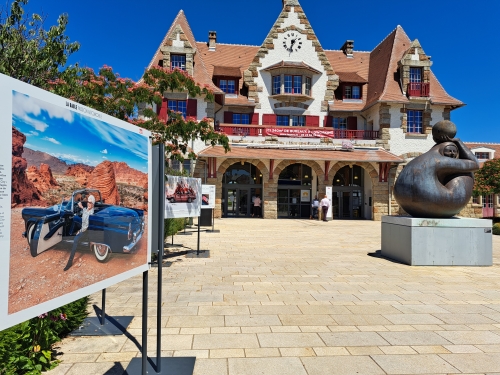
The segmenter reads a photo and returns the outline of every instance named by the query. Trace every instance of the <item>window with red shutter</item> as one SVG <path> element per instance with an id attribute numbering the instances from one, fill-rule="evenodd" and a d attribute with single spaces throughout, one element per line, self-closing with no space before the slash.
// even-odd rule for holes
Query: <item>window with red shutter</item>
<path id="1" fill-rule="evenodd" d="M 257 113 L 253 113 L 251 119 L 251 124 L 254 125 L 258 125 L 259 123 L 259 114 Z"/>
<path id="2" fill-rule="evenodd" d="M 306 116 L 306 126 L 309 127 L 319 127 L 319 116 Z"/>
<path id="3" fill-rule="evenodd" d="M 263 125 L 276 125 L 277 118 L 275 114 L 264 114 L 263 117 Z"/>
<path id="4" fill-rule="evenodd" d="M 347 120 L 347 130 L 357 130 L 357 117 L 348 117 Z"/>
<path id="5" fill-rule="evenodd" d="M 197 100 L 195 99 L 188 99 L 187 102 L 187 109 L 186 118 L 188 121 L 191 120 L 196 121 L 197 119 Z"/>
<path id="6" fill-rule="evenodd" d="M 326 116 L 324 120 L 324 127 L 333 127 L 333 117 L 331 116 Z"/>
<path id="7" fill-rule="evenodd" d="M 225 113 L 224 111 L 224 123 L 228 124 L 232 124 L 233 122 L 233 113 L 231 112 L 226 111 Z"/>
<path id="8" fill-rule="evenodd" d="M 167 107 L 168 99 L 164 98 L 163 99 L 161 106 L 157 105 L 157 114 L 160 119 L 162 119 L 166 120 L 167 118 L 167 113 L 168 105 Z"/>

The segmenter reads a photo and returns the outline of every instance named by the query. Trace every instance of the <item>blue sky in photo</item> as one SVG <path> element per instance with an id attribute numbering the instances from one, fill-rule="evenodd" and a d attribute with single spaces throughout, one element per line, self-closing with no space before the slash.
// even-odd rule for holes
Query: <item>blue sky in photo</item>
<path id="1" fill-rule="evenodd" d="M 60 159 L 69 164 L 80 163 L 94 166 L 106 160 L 124 162 L 134 169 L 147 173 L 148 161 L 148 138 L 141 135 L 84 115 L 73 111 L 65 107 L 61 107 L 21 93 L 13 91 L 13 125 L 27 137 L 24 147 L 47 153 Z"/>
<path id="2" fill-rule="evenodd" d="M 430 2 L 383 0 L 332 1 L 328 0 L 299 0 L 323 48 L 329 50 L 338 50 L 347 39 L 355 40 L 355 51 L 371 51 L 400 24 L 411 40 L 418 39 L 426 53 L 432 57 L 432 69 L 447 92 L 468 105 L 452 112 L 452 119 L 458 126 L 458 137 L 466 141 L 500 142 L 500 120 L 495 117 L 497 89 L 496 81 L 489 82 L 497 73 L 500 54 L 500 32 L 497 27 L 500 14 L 500 0 L 438 0 Z M 206 1 L 196 0 L 183 2 L 146 0 L 108 0 L 104 1 L 88 0 L 84 2 L 47 0 L 30 0 L 26 10 L 47 15 L 46 27 L 54 24 L 60 13 L 70 14 L 67 34 L 71 40 L 81 42 L 81 50 L 71 57 L 70 62 L 97 69 L 107 64 L 124 77 L 136 80 L 140 78 L 180 9 L 184 10 L 197 41 L 208 41 L 208 30 L 216 30 L 219 43 L 261 45 L 282 10 L 282 0 L 261 0 L 245 1 L 223 0 Z"/>

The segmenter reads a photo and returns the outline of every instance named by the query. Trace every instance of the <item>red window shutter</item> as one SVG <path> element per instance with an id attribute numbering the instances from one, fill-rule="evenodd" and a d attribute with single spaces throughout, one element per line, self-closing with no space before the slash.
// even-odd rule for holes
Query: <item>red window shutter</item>
<path id="1" fill-rule="evenodd" d="M 357 117 L 348 117 L 347 120 L 347 130 L 357 130 Z"/>
<path id="2" fill-rule="evenodd" d="M 226 112 L 228 111 L 224 112 L 224 123 L 228 124 L 232 124 L 233 122 L 233 113 L 231 112 Z"/>
<path id="3" fill-rule="evenodd" d="M 253 113 L 251 117 L 251 124 L 254 125 L 258 125 L 259 123 L 259 114 L 257 113 Z"/>
<path id="4" fill-rule="evenodd" d="M 276 125 L 277 121 L 277 116 L 274 114 L 263 114 L 263 125 Z"/>
<path id="5" fill-rule="evenodd" d="M 306 116 L 306 126 L 311 127 L 319 127 L 319 116 Z"/>
<path id="6" fill-rule="evenodd" d="M 169 99 L 163 98 L 163 100 L 161 106 L 158 106 L 157 104 L 157 114 L 160 119 L 162 119 L 166 120 L 167 118 L 168 100 Z"/>
<path id="7" fill-rule="evenodd" d="M 191 120 L 196 121 L 197 119 L 197 100 L 195 99 L 188 99 L 187 101 L 186 116 L 186 120 Z"/>
<path id="8" fill-rule="evenodd" d="M 324 127 L 333 127 L 333 117 L 331 116 L 326 116 L 324 120 Z"/>

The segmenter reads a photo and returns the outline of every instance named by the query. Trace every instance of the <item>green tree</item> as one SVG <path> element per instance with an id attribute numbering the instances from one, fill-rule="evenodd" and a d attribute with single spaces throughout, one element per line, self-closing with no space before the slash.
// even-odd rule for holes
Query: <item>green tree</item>
<path id="1" fill-rule="evenodd" d="M 26 14 L 23 7 L 30 0 L 14 0 L 10 7 L 0 8 L 0 73 L 10 76 L 38 87 L 46 88 L 49 80 L 56 79 L 60 73 L 60 68 L 66 65 L 69 56 L 80 48 L 77 42 L 70 43 L 69 38 L 65 33 L 69 17 L 65 14 L 58 17 L 57 25 L 51 26 L 48 30 L 44 30 L 44 18 L 40 15 L 35 13 L 30 15 Z"/>
<path id="2" fill-rule="evenodd" d="M 474 174 L 475 178 L 474 193 L 475 196 L 481 195 L 494 194 L 500 194 L 500 159 L 493 159 L 485 162 L 481 169 Z"/>

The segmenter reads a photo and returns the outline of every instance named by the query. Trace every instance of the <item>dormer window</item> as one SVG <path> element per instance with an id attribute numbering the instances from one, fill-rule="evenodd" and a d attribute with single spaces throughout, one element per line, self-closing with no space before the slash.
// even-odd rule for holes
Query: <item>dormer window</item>
<path id="1" fill-rule="evenodd" d="M 221 79 L 220 78 L 218 87 L 225 93 L 228 94 L 235 94 L 236 92 L 236 88 L 235 90 L 236 85 L 236 81 L 233 79 Z"/>
<path id="2" fill-rule="evenodd" d="M 488 152 L 475 152 L 475 155 L 477 159 L 484 160 L 489 160 L 490 158 L 490 153 Z"/>
<path id="3" fill-rule="evenodd" d="M 272 91 L 272 95 L 276 95 L 281 94 L 281 75 L 277 75 L 272 77 L 273 85 Z"/>
<path id="4" fill-rule="evenodd" d="M 344 93 L 343 98 L 346 99 L 361 99 L 361 86 L 359 85 L 345 85 L 344 88 Z"/>
<path id="5" fill-rule="evenodd" d="M 186 55 L 182 54 L 171 54 L 171 68 L 172 70 L 176 68 L 180 69 L 181 70 L 186 70 Z"/>
<path id="6" fill-rule="evenodd" d="M 305 77 L 305 95 L 310 96 L 311 96 L 311 93 L 312 81 L 310 77 Z"/>

